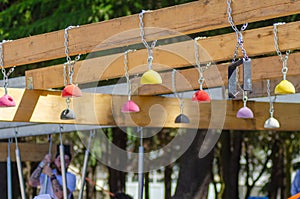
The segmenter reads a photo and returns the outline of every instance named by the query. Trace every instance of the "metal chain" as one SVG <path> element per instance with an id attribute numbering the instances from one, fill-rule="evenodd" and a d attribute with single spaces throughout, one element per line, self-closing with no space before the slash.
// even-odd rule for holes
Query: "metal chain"
<path id="1" fill-rule="evenodd" d="M 80 58 L 81 55 L 80 54 L 75 57 L 74 61 L 72 61 L 71 57 L 69 55 L 69 36 L 68 31 L 73 28 L 78 27 L 79 27 L 78 25 L 76 26 L 70 26 L 66 28 L 65 27 L 64 34 L 64 45 L 65 49 L 66 59 L 67 62 L 64 64 L 68 66 L 68 69 L 69 83 L 72 84 L 72 79 L 74 72 L 74 68 L 75 62 L 77 62 Z M 67 78 L 65 73 L 64 75 L 64 80 L 66 86 L 67 83 Z M 64 72 L 66 73 L 66 69 Z"/>
<path id="2" fill-rule="evenodd" d="M 66 67 L 67 63 L 64 63 L 63 70 L 64 86 L 66 86 L 68 82 L 67 81 L 67 76 Z"/>
<path id="3" fill-rule="evenodd" d="M 240 47 L 244 58 L 247 59 L 248 59 L 248 56 L 246 51 L 243 45 L 243 36 L 242 34 L 244 30 L 246 30 L 248 23 L 243 24 L 243 25 L 239 31 L 237 27 L 234 23 L 232 16 L 232 10 L 231 6 L 232 0 L 227 0 L 227 7 L 228 21 L 230 24 L 233 30 L 235 31 L 237 43 L 236 48 L 234 53 L 233 62 L 234 62 L 237 56 L 238 52 L 238 48 Z"/>
<path id="4" fill-rule="evenodd" d="M 124 67 L 126 80 L 127 84 L 128 94 L 128 100 L 131 100 L 131 96 L 132 92 L 131 82 L 129 77 L 128 66 L 128 54 L 129 52 L 133 52 L 136 50 L 130 50 L 130 49 L 124 52 Z"/>
<path id="5" fill-rule="evenodd" d="M 238 40 L 238 35 L 239 31 L 235 24 L 234 25 L 233 19 L 231 13 L 232 15 L 232 10 L 231 5 L 232 1 L 231 0 L 227 0 L 227 8 L 228 20 L 233 30 L 235 31 L 237 38 Z"/>
<path id="6" fill-rule="evenodd" d="M 74 68 L 75 62 L 73 61 L 67 64 L 68 65 L 68 69 L 69 83 L 72 84 L 73 83 L 73 79 L 72 79 L 74 72 Z"/>
<path id="7" fill-rule="evenodd" d="M 7 73 L 4 67 L 3 49 L 3 44 L 7 42 L 9 42 L 12 40 L 3 40 L 0 44 L 0 59 L 1 71 L 3 75 L 4 85 L 5 95 L 7 95 L 8 91 L 7 93 L 8 83 L 8 78 L 10 74 L 14 71 L 15 67 L 10 68 Z"/>
<path id="8" fill-rule="evenodd" d="M 66 99 L 67 109 L 71 108 L 70 107 L 70 103 L 71 101 L 70 97 L 67 97 Z"/>
<path id="9" fill-rule="evenodd" d="M 284 54 L 283 56 L 279 48 L 279 46 L 278 42 L 279 44 L 278 40 L 279 42 L 278 35 L 278 31 L 277 27 L 278 25 L 282 25 L 286 23 L 282 22 L 278 22 L 280 23 L 274 23 L 273 26 L 274 39 L 274 43 L 277 54 L 280 58 L 280 60 L 281 60 L 283 64 L 282 69 L 283 79 L 286 80 L 286 75 L 288 71 L 288 69 L 287 62 L 289 57 L 290 51 L 291 50 L 287 50 L 284 57 Z"/>
<path id="10" fill-rule="evenodd" d="M 149 47 L 149 45 L 145 39 L 145 35 L 143 19 L 145 13 L 147 12 L 151 12 L 152 11 L 148 11 L 142 10 L 142 11 L 139 15 L 140 24 L 139 22 L 140 31 L 140 34 L 142 42 L 147 49 L 148 51 L 148 60 L 147 58 L 148 65 L 148 69 L 151 70 L 152 70 L 153 56 L 153 49 L 155 46 L 157 42 L 157 40 L 153 41 Z"/>
<path id="11" fill-rule="evenodd" d="M 267 79 L 267 92 L 269 100 L 270 107 L 269 112 L 270 112 L 270 116 L 273 117 L 274 109 L 273 103 L 276 101 L 276 96 L 277 98 L 276 94 L 273 100 L 272 100 L 270 88 L 270 79 Z"/>
<path id="12" fill-rule="evenodd" d="M 175 96 L 177 98 L 180 100 L 180 113 L 183 114 L 184 105 L 183 94 L 184 93 L 180 93 L 180 95 L 177 91 L 176 86 L 176 71 L 177 73 L 176 69 L 173 69 L 172 72 L 172 89 Z"/>
<path id="13" fill-rule="evenodd" d="M 239 45 L 237 42 L 235 49 L 232 61 L 233 64 L 235 62 L 238 54 Z"/>
<path id="14" fill-rule="evenodd" d="M 235 95 L 236 97 L 240 92 L 240 91 L 244 92 L 243 88 L 241 86 L 239 79 L 239 71 L 240 67 L 238 65 L 236 68 L 236 84 L 238 88 L 239 89 Z"/>
<path id="15" fill-rule="evenodd" d="M 67 26 L 69 27 L 65 28 L 64 33 L 64 44 L 66 57 L 66 61 L 69 62 L 71 61 L 71 57 L 69 55 L 69 39 L 68 30 L 69 30 L 76 27 L 77 26 Z"/>
<path id="16" fill-rule="evenodd" d="M 176 76 L 175 78 L 176 73 L 176 69 L 173 69 L 172 72 L 172 89 L 175 96 L 176 97 L 178 98 L 179 96 L 176 89 L 176 81 L 175 83 L 176 79 Z"/>
<path id="17" fill-rule="evenodd" d="M 64 64 L 63 76 L 64 80 L 64 85 L 65 87 L 68 83 L 67 78 L 67 73 L 69 78 L 69 83 L 71 84 L 73 83 L 73 79 L 72 79 L 74 72 L 74 67 L 75 63 L 77 60 L 75 59 L 74 61 L 66 62 Z M 68 72 L 67 70 L 68 68 Z"/>
<path id="18" fill-rule="evenodd" d="M 198 68 L 199 76 L 198 82 L 200 86 L 200 90 L 203 90 L 203 85 L 205 81 L 205 79 L 203 75 L 204 71 L 210 67 L 211 66 L 211 62 L 207 63 L 205 66 L 201 66 L 199 53 L 199 49 L 198 40 L 203 38 L 201 37 L 196 37 L 194 40 L 194 45 L 195 57 L 195 61 Z"/>

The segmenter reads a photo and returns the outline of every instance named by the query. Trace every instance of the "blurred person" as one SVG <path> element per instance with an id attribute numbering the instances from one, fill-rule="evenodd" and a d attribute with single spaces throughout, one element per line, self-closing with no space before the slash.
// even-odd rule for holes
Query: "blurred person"
<path id="1" fill-rule="evenodd" d="M 57 152 L 54 161 L 52 162 L 50 154 L 45 155 L 44 159 L 42 160 L 32 174 L 29 180 L 29 185 L 33 187 L 40 186 L 40 194 L 34 198 L 37 199 L 63 199 L 62 172 L 61 167 L 60 154 L 59 145 L 57 145 Z M 64 156 L 66 173 L 67 191 L 68 195 L 68 199 L 73 199 L 73 193 L 76 188 L 76 176 L 73 174 L 67 171 L 68 167 L 70 164 L 72 157 L 69 145 L 64 145 Z M 45 185 L 45 177 L 48 176 L 47 187 Z M 53 169 L 51 168 L 51 164 L 53 165 Z"/>

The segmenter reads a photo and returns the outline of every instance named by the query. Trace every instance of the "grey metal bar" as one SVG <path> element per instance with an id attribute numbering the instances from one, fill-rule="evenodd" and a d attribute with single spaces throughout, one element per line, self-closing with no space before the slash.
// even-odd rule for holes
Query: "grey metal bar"
<path id="1" fill-rule="evenodd" d="M 88 144 L 88 146 L 85 152 L 85 155 L 83 167 L 81 177 L 81 184 L 80 188 L 79 199 L 82 199 L 83 197 L 83 193 L 85 184 L 85 180 L 87 168 L 89 156 L 91 144 L 91 142 L 95 132 L 95 130 L 91 130 L 90 133 Z"/>
<path id="2" fill-rule="evenodd" d="M 19 131 L 19 132 L 16 136 L 15 133 L 15 127 L 8 128 L 4 129 L 0 129 L 0 139 L 5 139 L 17 137 L 24 137 L 42 135 L 55 134 L 59 133 L 57 126 L 60 124 L 37 124 L 31 125 L 33 124 L 30 125 L 24 125 L 20 127 L 18 127 Z M 94 129 L 107 128 L 112 126 L 89 125 L 84 125 L 68 124 L 64 124 L 64 129 L 62 129 L 62 133 L 77 131 L 84 131 Z"/>
<path id="3" fill-rule="evenodd" d="M 243 90 L 246 91 L 252 91 L 252 73 L 251 60 L 249 57 L 246 61 L 246 59 L 243 59 Z"/>
<path id="4" fill-rule="evenodd" d="M 142 199 L 143 197 L 144 179 L 144 155 L 143 138 L 143 129 L 142 127 L 138 127 L 138 131 L 140 131 L 140 144 L 139 148 L 138 163 L 138 199 Z"/>
<path id="5" fill-rule="evenodd" d="M 241 59 L 238 60 L 238 61 L 231 63 L 228 67 L 228 97 L 231 98 L 235 98 L 235 96 L 237 92 L 237 72 L 236 68 L 240 65 L 243 64 L 243 60 Z"/>
<path id="6" fill-rule="evenodd" d="M 60 144 L 59 148 L 60 152 L 61 170 L 62 180 L 63 191 L 63 195 L 65 199 L 68 198 L 67 195 L 67 187 L 66 174 L 66 170 L 64 156 L 64 146 L 62 140 L 62 135 L 60 132 Z"/>
<path id="7" fill-rule="evenodd" d="M 15 138 L 16 140 L 16 148 L 15 150 L 16 158 L 18 173 L 20 186 L 20 190 L 22 199 L 26 199 L 25 188 L 23 176 L 22 169 L 21 158 L 20 153 L 17 142 L 17 138 Z"/>
<path id="8" fill-rule="evenodd" d="M 52 145 L 52 140 L 51 133 L 48 138 L 49 142 L 49 147 L 48 154 L 51 155 Z M 48 177 L 46 174 L 44 180 L 45 189 L 43 190 L 43 194 L 45 194 L 47 190 L 48 184 Z M 49 166 L 50 166 L 49 162 L 48 165 Z"/>
<path id="9" fill-rule="evenodd" d="M 8 199 L 12 199 L 12 179 L 11 164 L 11 152 L 10 154 L 11 150 L 10 149 L 11 139 L 9 139 L 8 142 L 8 149 L 7 164 L 7 191 Z"/>

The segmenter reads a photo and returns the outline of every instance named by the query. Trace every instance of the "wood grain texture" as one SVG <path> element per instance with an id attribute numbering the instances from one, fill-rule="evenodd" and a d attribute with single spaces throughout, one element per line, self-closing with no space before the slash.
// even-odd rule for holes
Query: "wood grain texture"
<path id="1" fill-rule="evenodd" d="M 74 82 L 79 84 L 117 78 L 124 76 L 124 63 L 123 53 L 106 56 L 86 60 L 75 63 Z M 153 68 L 157 71 L 161 71 L 190 66 L 195 65 L 194 50 L 194 40 L 182 42 L 156 47 L 154 51 L 154 64 Z M 227 34 L 199 40 L 198 43 L 200 46 L 200 58 L 201 62 L 218 62 L 228 60 L 232 58 L 235 44 L 235 34 Z M 244 36 L 245 46 L 250 57 L 253 56 L 275 53 L 275 50 L 272 30 L 272 26 L 246 31 Z M 63 87 L 63 64 L 59 65 L 26 71 L 26 79 L 32 79 L 32 87 L 36 89 L 45 89 Z M 281 65 L 279 57 L 275 56 L 271 58 L 261 59 L 253 59 L 254 67 L 253 71 L 254 81 L 258 81 L 259 78 L 266 79 L 277 78 L 280 74 L 280 69 Z M 300 49 L 300 43 L 295 40 L 300 33 L 300 22 L 292 22 L 278 27 L 280 40 L 279 46 L 282 51 Z M 147 51 L 143 49 L 129 54 L 128 57 L 128 65 L 130 74 L 139 74 L 147 70 Z M 227 80 L 227 69 L 226 65 L 219 65 L 217 71 L 213 70 L 206 73 L 206 79 L 214 80 L 209 83 L 208 87 L 220 86 L 226 84 Z M 299 75 L 299 61 L 297 57 L 300 54 L 296 53 L 295 55 L 291 55 L 289 59 L 289 75 Z M 197 83 L 197 72 L 190 68 L 190 72 L 182 72 L 189 76 L 190 81 Z M 169 75 L 162 74 L 164 85 L 170 85 L 170 77 L 164 77 Z M 221 75 L 223 83 L 216 81 L 214 75 Z M 198 85 L 192 84 L 194 89 L 199 86 Z M 278 70 L 274 70 L 276 66 Z"/>
<path id="2" fill-rule="evenodd" d="M 122 106 L 127 100 L 127 96 L 120 96 L 88 93 L 84 93 L 83 97 L 72 99 L 71 109 L 75 111 L 77 118 L 76 120 L 60 120 L 60 113 L 66 107 L 64 99 L 60 96 L 60 92 L 17 89 L 9 89 L 9 94 L 14 97 L 17 103 L 17 107 L 9 108 L 2 108 L 3 112 L 0 116 L 0 121 L 30 122 L 47 123 L 59 123 L 63 124 L 67 123 L 103 125 L 110 126 L 127 126 L 162 127 L 175 128 L 179 127 L 209 129 L 207 128 L 241 130 L 264 130 L 263 125 L 264 121 L 269 117 L 269 103 L 248 101 L 247 106 L 251 108 L 255 115 L 255 119 L 242 119 L 236 118 L 236 113 L 243 105 L 242 100 L 227 100 L 213 101 L 210 103 L 196 103 L 191 101 L 191 99 L 184 99 L 185 108 L 184 113 L 189 117 L 191 122 L 188 124 L 174 124 L 175 117 L 180 113 L 179 103 L 177 99 L 173 98 L 167 98 L 156 96 L 135 96 L 131 99 L 137 103 L 141 110 L 139 113 L 125 114 L 120 111 Z M 281 128 L 277 130 L 284 130 L 289 131 L 298 130 L 300 126 L 298 119 L 300 115 L 300 104 L 279 103 L 275 103 L 275 116 L 281 123 Z M 22 102 L 30 102 L 29 105 Z"/>
<path id="3" fill-rule="evenodd" d="M 262 58 L 252 59 L 251 63 L 252 65 L 252 71 L 253 91 L 250 97 L 257 97 L 266 96 L 266 80 L 268 79 L 273 80 L 271 85 L 271 89 L 274 90 L 275 86 L 282 80 L 282 74 L 281 72 L 282 64 L 278 56 L 271 56 Z M 210 68 L 204 72 L 205 83 L 204 88 L 211 88 L 216 87 L 227 86 L 228 82 L 228 67 L 229 63 L 224 64 L 215 65 Z M 198 84 L 199 74 L 197 68 L 191 68 L 178 71 L 176 82 L 179 82 L 176 87 L 177 91 L 185 91 L 190 90 L 199 89 L 199 82 Z M 138 88 L 138 95 L 152 95 L 172 93 L 172 76 L 171 72 L 166 72 L 161 74 L 163 80 L 163 84 L 159 85 L 143 85 Z M 299 69 L 300 61 L 300 53 L 294 53 L 290 55 L 288 63 L 288 67 L 287 80 L 293 83 L 299 92 L 299 83 L 300 67 Z M 240 81 L 242 84 L 242 68 L 240 68 Z M 136 80 L 136 84 L 138 84 L 138 80 Z"/>
<path id="4" fill-rule="evenodd" d="M 148 41 L 177 36 L 183 34 L 193 33 L 221 28 L 230 26 L 227 20 L 227 5 L 225 1 L 221 0 L 209 0 L 205 1 L 199 1 L 157 10 L 145 14 L 144 19 L 145 27 L 155 27 L 153 28 L 146 28 L 146 37 Z M 69 51 L 71 55 L 81 54 L 123 46 L 125 46 L 136 43 L 140 43 L 139 27 L 138 26 L 139 22 L 138 15 L 131 15 L 133 16 L 124 17 L 82 26 L 69 31 Z M 52 32 L 20 39 L 10 42 L 4 44 L 4 63 L 5 67 L 17 66 L 37 62 L 58 58 L 65 57 L 64 46 L 64 30 Z M 300 0 L 272 0 L 266 1 L 254 0 L 244 0 L 243 3 L 235 2 L 232 3 L 233 17 L 236 24 L 264 20 L 287 15 L 296 14 L 300 12 Z"/>
<path id="5" fill-rule="evenodd" d="M 21 159 L 23 162 L 28 161 L 38 162 L 41 161 L 48 152 L 49 148 L 49 144 L 45 143 L 18 143 L 19 151 L 20 149 Z M 0 160 L 1 162 L 5 162 L 7 161 L 7 157 L 8 147 L 7 143 L 0 143 L 0 149 L 1 151 L 0 156 Z M 16 161 L 15 152 L 16 147 L 15 143 L 12 143 L 10 147 L 11 159 L 11 161 Z M 56 151 L 56 147 L 53 147 L 56 145 L 53 145 L 52 150 L 52 154 L 55 155 Z"/>

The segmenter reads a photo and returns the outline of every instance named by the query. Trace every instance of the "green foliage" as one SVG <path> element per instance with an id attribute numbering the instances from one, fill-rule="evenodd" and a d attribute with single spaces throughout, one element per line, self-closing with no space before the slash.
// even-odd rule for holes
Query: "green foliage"
<path id="1" fill-rule="evenodd" d="M 45 0 L 36 0 L 10 1 L 2 0 L 0 3 L 1 10 L 0 15 L 0 39 L 16 39 L 29 36 L 53 31 L 63 29 L 70 25 L 79 25 L 107 20 L 113 18 L 139 13 L 143 9 L 156 9 L 167 6 L 188 2 L 187 0 L 160 1 L 128 0 L 124 1 L 118 0 L 78 0 L 74 1 L 68 0 L 61 1 Z"/>
<path id="2" fill-rule="evenodd" d="M 160 1 L 138 0 L 78 0 L 74 1 L 68 0 L 61 1 L 45 0 L 0 0 L 0 41 L 5 40 L 12 40 L 50 32 L 64 29 L 71 25 L 82 25 L 106 20 L 118 17 L 139 13 L 142 9 L 147 10 L 151 10 L 187 2 L 192 0 L 164 0 Z M 49 62 L 38 63 L 16 68 L 15 72 L 10 77 L 24 76 L 26 70 L 33 69 L 50 65 L 61 63 L 65 60 L 53 60 Z"/>

